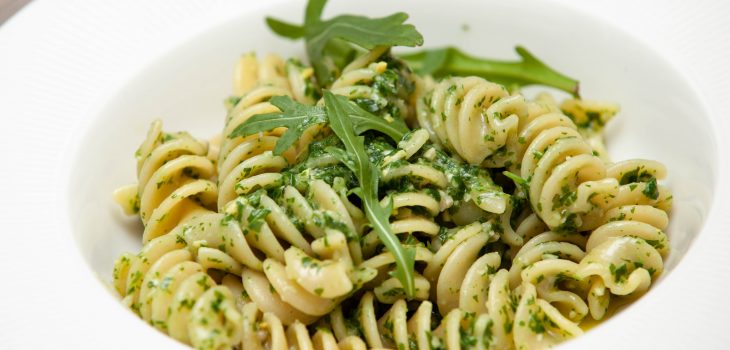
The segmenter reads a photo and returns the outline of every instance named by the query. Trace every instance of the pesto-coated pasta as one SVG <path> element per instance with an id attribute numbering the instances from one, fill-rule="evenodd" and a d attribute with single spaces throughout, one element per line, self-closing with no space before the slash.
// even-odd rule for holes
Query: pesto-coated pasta
<path id="1" fill-rule="evenodd" d="M 283 156 L 273 156 L 271 151 L 282 132 L 278 129 L 266 134 L 246 137 L 230 137 L 231 133 L 240 125 L 254 115 L 277 112 L 280 110 L 268 102 L 272 96 L 293 96 L 291 85 L 307 85 L 303 82 L 307 77 L 298 66 L 290 61 L 285 70 L 285 64 L 281 58 L 275 55 L 268 55 L 260 63 L 253 54 L 246 54 L 239 60 L 234 77 L 234 86 L 237 96 L 229 100 L 232 104 L 229 109 L 225 124 L 218 162 L 218 166 L 220 189 L 218 201 L 218 209 L 222 209 L 225 205 L 236 197 L 236 187 L 241 187 L 244 192 L 250 187 L 271 182 L 276 178 L 276 174 L 294 159 L 296 150 L 291 150 Z M 305 96 L 300 90 L 299 98 L 306 100 Z M 292 74 L 287 74 L 286 70 Z"/>
<path id="2" fill-rule="evenodd" d="M 663 179 L 666 173 L 664 166 L 657 162 L 644 160 L 628 160 L 608 166 L 608 178 L 615 181 L 610 201 L 604 203 L 604 215 L 599 220 L 601 225 L 592 231 L 586 244 L 587 255 L 581 262 L 576 274 L 579 279 L 588 280 L 590 284 L 590 292 L 587 299 L 594 319 L 601 319 L 605 314 L 612 296 L 640 295 L 646 291 L 654 278 L 658 277 L 663 271 L 663 260 L 668 253 L 668 238 L 664 231 L 668 224 L 668 212 L 671 207 L 671 196 L 667 188 L 656 183 L 657 179 Z"/>
<path id="3" fill-rule="evenodd" d="M 427 88 L 425 93 L 418 101 L 418 123 L 430 132 L 433 141 L 441 144 L 471 164 L 479 164 L 506 144 L 508 135 L 513 132 L 522 116 L 527 112 L 522 96 L 510 96 L 505 87 L 477 77 L 455 77 L 442 80 L 431 89 Z"/>
<path id="4" fill-rule="evenodd" d="M 128 213 L 138 213 L 144 225 L 143 242 L 147 242 L 170 231 L 186 218 L 200 212 L 214 211 L 215 207 L 212 202 L 217 194 L 217 186 L 210 180 L 215 178 L 216 172 L 212 161 L 207 158 L 208 148 L 206 143 L 198 141 L 186 133 L 166 133 L 162 131 L 162 123 L 157 119 L 152 124 L 145 140 L 136 153 L 137 161 L 138 184 L 122 187 L 114 193 L 115 199 Z"/>
<path id="5" fill-rule="evenodd" d="M 330 82 L 318 82 L 315 69 L 271 54 L 260 60 L 253 54 L 243 55 L 234 71 L 234 96 L 226 100 L 228 111 L 218 141 L 203 142 L 184 132 L 166 133 L 156 120 L 136 154 L 138 183 L 121 188 L 113 196 L 128 214 L 138 213 L 144 227 L 139 254 L 125 253 L 114 262 L 113 284 L 125 304 L 159 331 L 198 349 L 543 349 L 582 334 L 587 323 L 607 318 L 620 305 L 644 293 L 662 273 L 669 246 L 666 230 L 672 198 L 669 189 L 660 183 L 668 171 L 657 161 L 635 159 L 613 163 L 605 147 L 601 128 L 619 111 L 616 105 L 572 98 L 559 104 L 546 92 L 532 99 L 478 76 L 419 77 L 386 46 L 376 45 L 369 51 L 353 51 L 345 62 L 323 62 L 331 71 Z M 334 118 L 349 118 L 354 134 L 349 138 Z M 256 123 L 269 125 L 252 132 L 241 132 Z M 349 151 L 359 144 L 361 155 Z M 344 105 L 331 105 L 333 96 Z M 299 122 L 279 123 L 283 118 Z"/>

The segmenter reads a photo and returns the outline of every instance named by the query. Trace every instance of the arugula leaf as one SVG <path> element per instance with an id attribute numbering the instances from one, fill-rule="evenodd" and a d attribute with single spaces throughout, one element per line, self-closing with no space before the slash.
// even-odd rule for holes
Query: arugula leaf
<path id="1" fill-rule="evenodd" d="M 339 97 L 337 98 L 349 102 L 342 105 L 344 115 L 348 116 L 351 120 L 355 134 L 359 135 L 368 130 L 375 130 L 385 134 L 398 143 L 402 139 L 409 130 L 404 121 L 399 118 L 393 118 L 392 121 L 388 121 L 365 110 L 353 103 L 351 103 L 343 97 Z"/>
<path id="2" fill-rule="evenodd" d="M 287 127 L 287 130 L 278 140 L 273 151 L 273 155 L 280 155 L 290 147 L 299 139 L 304 131 L 313 125 L 320 124 L 326 122 L 326 115 L 323 107 L 313 106 L 309 106 L 298 103 L 287 96 L 276 96 L 271 98 L 269 102 L 273 105 L 279 108 L 281 112 L 254 115 L 243 123 L 235 128 L 228 137 L 231 138 L 248 136 L 260 132 L 273 130 L 278 127 Z"/>
<path id="3" fill-rule="evenodd" d="M 521 60 L 516 62 L 477 58 L 469 55 L 453 47 L 425 50 L 415 53 L 399 56 L 404 60 L 420 75 L 431 75 L 437 78 L 450 75 L 457 76 L 475 75 L 511 87 L 518 87 L 535 84 L 545 85 L 557 88 L 579 97 L 579 82 L 556 71 L 545 64 L 523 47 L 517 45 L 515 49 Z"/>
<path id="4" fill-rule="evenodd" d="M 328 152 L 340 160 L 355 173 L 360 185 L 360 190 L 355 192 L 361 197 L 369 223 L 377 233 L 380 239 L 394 256 L 397 268 L 393 274 L 401 283 L 407 296 L 412 297 L 415 291 L 414 278 L 415 250 L 411 248 L 404 248 L 400 243 L 396 235 L 392 232 L 389 221 L 392 204 L 385 208 L 380 205 L 378 195 L 379 170 L 369 159 L 365 150 L 364 137 L 356 135 L 354 126 L 348 116 L 348 111 L 350 103 L 345 97 L 337 96 L 326 90 L 324 94 L 325 107 L 331 128 L 344 144 L 347 152 L 340 149 L 328 148 Z"/>
<path id="5" fill-rule="evenodd" d="M 291 39 L 297 39 L 302 38 L 305 34 L 304 27 L 297 25 L 288 23 L 271 17 L 267 17 L 266 22 L 270 29 L 275 33 L 281 36 Z"/>
<path id="6" fill-rule="evenodd" d="M 305 30 L 304 28 L 319 21 L 320 18 L 327 0 L 310 0 L 307 5 L 305 12 L 305 21 L 303 25 L 298 25 L 289 23 L 270 17 L 266 17 L 266 23 L 273 32 L 281 36 L 291 39 L 298 39 L 305 36 Z"/>
<path id="7" fill-rule="evenodd" d="M 329 82 L 331 78 L 331 72 L 327 71 L 323 61 L 323 55 L 326 45 L 334 38 L 345 40 L 368 50 L 372 49 L 377 46 L 415 46 L 422 45 L 423 39 L 420 33 L 416 31 L 415 26 L 408 24 L 403 24 L 408 17 L 406 13 L 397 13 L 383 18 L 369 18 L 361 16 L 345 15 L 338 16 L 330 20 L 321 22 L 310 28 L 305 28 L 307 35 L 307 52 L 320 82 Z"/>
<path id="8" fill-rule="evenodd" d="M 529 185 L 530 187 L 529 181 L 509 171 L 503 171 L 503 175 L 504 175 L 513 181 L 518 187 L 522 188 L 525 192 L 525 193 L 529 193 Z"/>
<path id="9" fill-rule="evenodd" d="M 267 18 L 267 23 L 274 32 L 282 36 L 293 39 L 305 38 L 307 53 L 320 86 L 327 86 L 333 79 L 333 72 L 326 59 L 329 54 L 334 53 L 338 56 L 348 56 L 354 49 L 350 43 L 367 50 L 379 46 L 420 46 L 423 42 L 423 38 L 413 25 L 404 24 L 409 15 L 403 13 L 397 13 L 381 18 L 370 18 L 362 16 L 348 15 L 341 15 L 328 20 L 321 20 L 321 15 L 327 0 L 310 0 L 305 13 L 304 26 L 287 23 L 273 18 Z"/>
<path id="10" fill-rule="evenodd" d="M 320 21 L 324 8 L 328 0 L 308 0 L 307 6 L 305 10 L 305 14 L 304 23 L 305 27 Z"/>
<path id="11" fill-rule="evenodd" d="M 287 131 L 279 138 L 273 151 L 273 155 L 280 155 L 295 143 L 308 128 L 314 125 L 327 122 L 327 115 L 323 107 L 315 106 L 308 106 L 295 101 L 287 96 L 276 96 L 271 98 L 270 103 L 279 108 L 281 112 L 254 115 L 232 131 L 228 138 L 243 137 L 271 130 L 280 127 L 288 127 Z M 398 143 L 409 130 L 402 119 L 394 119 L 390 122 L 366 111 L 353 103 L 348 103 L 342 105 L 344 115 L 348 116 L 352 123 L 355 134 L 359 135 L 368 130 L 375 130 L 387 135 Z"/>

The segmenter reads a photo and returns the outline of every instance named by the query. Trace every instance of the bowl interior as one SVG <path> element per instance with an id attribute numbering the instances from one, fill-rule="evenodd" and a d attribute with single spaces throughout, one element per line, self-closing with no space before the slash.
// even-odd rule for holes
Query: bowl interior
<path id="1" fill-rule="evenodd" d="M 325 14 L 343 12 L 384 15 L 397 10 L 409 13 L 412 21 L 422 33 L 427 47 L 455 46 L 476 55 L 514 60 L 513 46 L 520 44 L 563 73 L 580 79 L 583 98 L 615 101 L 621 105 L 621 112 L 607 127 L 607 143 L 612 159 L 647 158 L 663 162 L 669 170 L 668 184 L 674 193 L 674 206 L 668 231 L 671 241 L 671 252 L 666 266 L 669 273 L 685 254 L 693 239 L 699 235 L 710 206 L 715 185 L 717 153 L 710 122 L 704 108 L 685 78 L 665 60 L 643 43 L 598 19 L 546 2 L 536 2 L 418 1 L 394 2 L 379 0 L 364 2 L 334 1 Z M 233 65 L 242 53 L 249 51 L 303 57 L 303 46 L 275 36 L 265 27 L 263 17 L 272 14 L 300 23 L 303 4 L 289 5 L 277 4 L 263 11 L 242 14 L 237 20 L 219 24 L 151 62 L 108 100 L 88 120 L 87 131 L 80 140 L 68 190 L 68 197 L 73 235 L 85 260 L 103 281 L 110 281 L 113 261 L 122 252 L 140 250 L 141 225 L 136 217 L 126 217 L 111 199 L 114 188 L 136 181 L 134 152 L 145 137 L 148 126 L 154 118 L 161 118 L 167 131 L 187 130 L 196 137 L 209 138 L 220 132 L 225 114 L 222 100 L 231 94 Z"/>

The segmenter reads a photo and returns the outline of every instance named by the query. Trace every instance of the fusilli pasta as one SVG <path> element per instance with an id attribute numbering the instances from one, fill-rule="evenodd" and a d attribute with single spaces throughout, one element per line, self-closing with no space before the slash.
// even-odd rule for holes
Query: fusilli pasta
<path id="1" fill-rule="evenodd" d="M 548 347 L 583 333 L 585 321 L 605 319 L 617 304 L 613 299 L 639 296 L 661 275 L 669 244 L 665 231 L 672 200 L 668 188 L 659 183 L 667 174 L 659 162 L 638 159 L 613 163 L 608 156 L 601 131 L 618 110 L 618 106 L 573 98 L 559 104 L 547 93 L 531 99 L 479 77 L 419 78 L 385 46 L 378 46 L 352 59 L 328 85 L 318 86 L 312 69 L 295 60 L 284 61 L 274 54 L 259 60 L 252 54 L 244 55 L 237 66 L 220 144 L 199 141 L 186 133 L 164 133 L 156 120 L 137 153 L 138 183 L 115 191 L 115 198 L 127 213 L 138 213 L 144 227 L 139 254 L 125 253 L 115 261 L 113 284 L 125 304 L 151 325 L 180 341 L 202 349 L 355 349 L 380 348 L 415 349 L 536 349 Z M 269 101 L 283 95 L 295 102 L 322 111 L 327 102 L 320 98 L 325 90 L 348 98 L 346 102 L 387 123 L 406 122 L 411 126 L 400 140 L 369 129 L 359 133 L 378 184 L 376 194 L 393 234 L 412 260 L 413 294 L 409 295 L 399 277 L 397 258 L 372 224 L 355 167 L 331 150 L 346 148 L 327 123 L 317 123 L 300 133 L 295 143 L 280 155 L 274 149 L 287 130 L 281 126 L 243 137 L 233 132 L 256 114 L 285 113 Z"/>

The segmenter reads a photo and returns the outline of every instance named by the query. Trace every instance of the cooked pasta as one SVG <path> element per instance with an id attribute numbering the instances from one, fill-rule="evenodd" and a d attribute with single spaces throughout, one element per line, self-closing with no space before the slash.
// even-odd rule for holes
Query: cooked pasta
<path id="1" fill-rule="evenodd" d="M 358 57 L 344 67 L 340 76 L 328 87 L 333 93 L 347 97 L 367 110 L 377 114 L 387 119 L 392 118 L 407 118 L 414 113 L 414 108 L 407 101 L 415 88 L 415 83 L 409 69 L 400 61 L 387 54 L 389 47 L 381 46 L 373 49 Z"/>
<path id="2" fill-rule="evenodd" d="M 138 213 L 144 225 L 143 242 L 147 242 L 170 231 L 186 218 L 215 209 L 213 202 L 217 192 L 217 186 L 211 181 L 216 175 L 215 168 L 211 160 L 207 158 L 208 148 L 206 143 L 198 141 L 186 133 L 163 133 L 161 121 L 156 120 L 152 124 L 145 140 L 136 153 L 138 180 L 138 184 L 122 187 L 114 193 L 115 199 L 128 213 Z"/>
<path id="3" fill-rule="evenodd" d="M 527 113 L 522 96 L 510 96 L 505 87 L 477 77 L 454 77 L 445 79 L 438 83 L 419 100 L 418 123 L 431 133 L 433 141 L 440 143 L 471 164 L 479 164 L 504 146 L 510 133 L 514 132 L 522 115 Z"/>
<path id="4" fill-rule="evenodd" d="M 657 162 L 642 160 L 630 160 L 613 164 L 608 169 L 608 175 L 615 185 L 612 200 L 605 204 L 603 217 L 599 219 L 600 226 L 593 230 L 586 244 L 587 255 L 581 262 L 576 274 L 578 279 L 590 281 L 590 291 L 587 300 L 590 306 L 591 315 L 596 319 L 601 319 L 605 314 L 612 296 L 640 295 L 646 291 L 654 278 L 663 272 L 663 260 L 668 252 L 668 238 L 664 231 L 668 224 L 667 212 L 671 205 L 671 196 L 667 188 L 656 183 L 657 179 L 663 178 L 666 173 L 664 166 Z"/>
<path id="5" fill-rule="evenodd" d="M 124 254 L 115 262 L 114 275 L 114 285 L 126 304 L 153 326 L 180 341 L 188 342 L 197 348 L 214 349 L 232 346 L 240 341 L 240 329 L 241 315 L 228 288 L 219 286 L 209 272 L 214 271 L 240 273 L 241 267 L 233 258 L 218 248 L 208 248 L 205 243 L 227 236 L 238 237 L 235 226 L 222 223 L 222 216 L 216 212 L 196 217 L 180 225 L 169 233 L 149 241 L 138 255 Z"/>
<path id="6" fill-rule="evenodd" d="M 114 262 L 113 285 L 124 303 L 152 327 L 198 349 L 543 349 L 582 334 L 589 323 L 609 317 L 620 306 L 644 293 L 662 273 L 669 248 L 667 229 L 672 195 L 661 182 L 668 172 L 660 162 L 640 159 L 612 162 L 603 139 L 603 128 L 619 111 L 615 104 L 572 98 L 559 103 L 546 92 L 529 99 L 517 90 L 480 76 L 416 75 L 408 64 L 376 38 L 361 50 L 342 46 L 347 35 L 320 48 L 340 53 L 305 66 L 300 60 L 250 54 L 242 55 L 234 71 L 233 96 L 227 99 L 221 134 L 206 143 L 185 132 L 163 132 L 161 121 L 154 121 L 137 152 L 137 183 L 118 189 L 113 196 L 127 214 L 137 214 L 144 227 L 139 254 L 124 253 Z M 317 50 L 308 46 L 310 58 Z"/>

